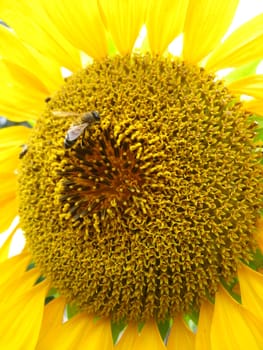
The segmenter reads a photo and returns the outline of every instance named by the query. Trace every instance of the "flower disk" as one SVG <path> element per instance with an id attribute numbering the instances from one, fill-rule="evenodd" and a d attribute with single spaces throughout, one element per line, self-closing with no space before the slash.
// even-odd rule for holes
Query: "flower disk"
<path id="1" fill-rule="evenodd" d="M 255 125 L 248 120 L 250 116 L 221 83 L 203 69 L 169 58 L 135 56 L 109 58 L 92 64 L 66 80 L 65 84 L 47 103 L 46 109 L 35 127 L 20 169 L 20 217 L 35 262 L 40 268 L 43 274 L 69 301 L 77 304 L 80 308 L 101 316 L 110 316 L 117 320 L 146 320 L 151 317 L 161 319 L 199 307 L 201 299 L 213 297 L 221 281 L 230 282 L 235 276 L 239 260 L 249 261 L 255 245 L 255 226 L 261 206 L 262 190 L 261 180 L 262 172 L 254 143 Z M 82 125 L 81 113 L 99 111 L 100 121 L 87 126 L 69 149 L 64 149 L 63 142 L 68 130 L 74 125 Z M 72 112 L 65 116 L 57 117 L 53 111 Z"/>

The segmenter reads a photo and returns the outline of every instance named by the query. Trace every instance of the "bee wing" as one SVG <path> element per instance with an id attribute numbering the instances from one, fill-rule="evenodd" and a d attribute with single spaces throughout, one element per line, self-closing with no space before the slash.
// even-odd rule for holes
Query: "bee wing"
<path id="1" fill-rule="evenodd" d="M 52 114 L 57 117 L 69 117 L 80 116 L 80 114 L 75 112 L 58 111 L 52 111 Z"/>
<path id="2" fill-rule="evenodd" d="M 77 139 L 84 131 L 87 126 L 87 124 L 86 123 L 82 123 L 84 124 L 76 125 L 71 126 L 67 133 L 68 142 L 69 141 L 73 141 Z"/>

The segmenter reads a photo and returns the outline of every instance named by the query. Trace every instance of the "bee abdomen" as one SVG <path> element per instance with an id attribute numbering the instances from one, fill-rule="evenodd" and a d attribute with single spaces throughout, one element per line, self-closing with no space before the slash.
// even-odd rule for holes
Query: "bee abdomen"
<path id="1" fill-rule="evenodd" d="M 67 149 L 71 148 L 75 143 L 77 139 L 73 140 L 71 140 L 67 137 L 69 136 L 67 134 L 64 140 L 64 148 Z"/>

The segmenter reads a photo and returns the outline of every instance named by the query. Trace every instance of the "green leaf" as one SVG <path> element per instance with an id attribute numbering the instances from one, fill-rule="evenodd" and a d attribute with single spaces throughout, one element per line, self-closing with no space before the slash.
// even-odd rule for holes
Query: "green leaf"
<path id="1" fill-rule="evenodd" d="M 76 315 L 79 311 L 78 307 L 76 305 L 72 304 L 67 304 L 66 306 L 66 310 L 68 319 L 69 319 Z"/>
<path id="2" fill-rule="evenodd" d="M 184 314 L 184 319 L 187 324 L 192 331 L 195 332 L 196 332 L 199 318 L 199 311 L 193 310 L 191 312 L 185 315 Z"/>
<path id="3" fill-rule="evenodd" d="M 263 256 L 262 252 L 258 249 L 254 254 L 253 256 L 253 260 L 249 262 L 249 266 L 255 270 L 257 270 L 263 268 Z"/>
<path id="4" fill-rule="evenodd" d="M 256 135 L 254 139 L 254 143 L 255 142 L 263 141 L 263 128 L 257 128 L 256 131 Z"/>
<path id="5" fill-rule="evenodd" d="M 113 323 L 112 321 L 111 327 L 112 331 L 113 342 L 115 345 L 121 332 L 123 331 L 127 324 L 125 323 L 127 322 L 121 321 L 117 323 Z"/>
<path id="6" fill-rule="evenodd" d="M 235 278 L 233 278 L 232 282 L 228 282 L 228 284 L 225 280 L 221 279 L 221 281 L 220 281 L 223 286 L 234 299 L 239 303 L 241 303 L 241 296 L 234 291 L 234 286 L 236 285 L 237 279 Z"/>
<path id="7" fill-rule="evenodd" d="M 170 329 L 172 325 L 172 319 L 166 319 L 168 320 L 158 322 L 158 328 L 160 333 L 163 340 L 165 340 L 166 336 L 167 336 Z"/>

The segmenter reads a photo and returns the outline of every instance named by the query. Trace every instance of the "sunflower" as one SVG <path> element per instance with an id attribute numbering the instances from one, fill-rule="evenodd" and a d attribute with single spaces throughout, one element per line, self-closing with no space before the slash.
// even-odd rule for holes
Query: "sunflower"
<path id="1" fill-rule="evenodd" d="M 2 349 L 187 349 L 263 349 L 263 268 L 262 173 L 262 156 L 263 76 L 256 73 L 263 51 L 263 14 L 257 16 L 226 36 L 239 2 L 235 0 L 211 1 L 126 0 L 52 1 L 27 1 L 3 0 L 0 4 L 1 16 L 8 27 L 1 26 L 1 114 L 16 122 L 28 121 L 31 127 L 13 126 L 1 130 L 1 231 L 6 230 L 18 214 L 20 219 L 11 232 L 0 250 L 1 301 L 0 344 Z M 16 229 L 22 229 L 26 239 L 25 248 L 15 256 L 8 256 Z M 180 53 L 175 54 L 174 43 L 182 43 Z"/>

